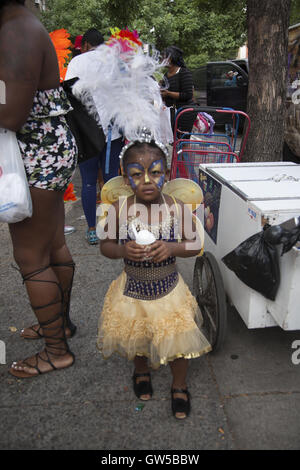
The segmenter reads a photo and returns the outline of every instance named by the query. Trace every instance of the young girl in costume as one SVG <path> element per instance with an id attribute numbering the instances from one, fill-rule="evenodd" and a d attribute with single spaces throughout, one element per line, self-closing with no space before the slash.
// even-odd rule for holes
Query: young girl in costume
<path id="1" fill-rule="evenodd" d="M 97 231 L 101 239 L 100 246 L 102 254 L 112 259 L 124 259 L 124 270 L 117 280 L 113 281 L 106 295 L 102 313 L 100 317 L 97 344 L 105 359 L 115 351 L 134 361 L 133 386 L 136 396 L 144 401 L 150 399 L 153 393 L 149 368 L 155 369 L 164 364 L 170 364 L 173 379 L 171 392 L 173 413 L 176 418 L 185 418 L 190 413 L 190 398 L 186 381 L 188 359 L 199 356 L 210 350 L 210 345 L 197 326 L 197 319 L 202 320 L 197 303 L 176 268 L 176 256 L 185 257 L 193 256 L 201 250 L 201 244 L 197 235 L 188 240 L 185 228 L 192 225 L 192 212 L 184 211 L 182 203 L 163 193 L 164 184 L 167 174 L 167 163 L 168 149 L 164 146 L 173 139 L 170 122 L 166 122 L 162 114 L 163 106 L 159 85 L 155 79 L 160 66 L 157 54 L 145 54 L 136 32 L 121 31 L 116 28 L 110 41 L 96 49 L 97 60 L 93 64 L 94 70 L 79 80 L 73 88 L 73 93 L 81 94 L 88 87 L 101 91 L 101 97 L 108 111 L 106 119 L 122 130 L 128 141 L 120 156 L 124 180 L 131 192 L 131 196 L 115 201 L 109 207 L 105 232 Z M 117 187 L 113 191 L 121 193 L 123 178 L 118 176 Z M 152 244 L 145 237 L 142 242 L 137 239 L 146 233 Z M 183 227 L 180 241 L 177 237 Z"/>
<path id="2" fill-rule="evenodd" d="M 201 316 L 197 303 L 177 270 L 176 257 L 190 257 L 200 252 L 201 243 L 196 235 L 194 241 L 187 241 L 184 228 L 192 226 L 191 213 L 185 211 L 183 203 L 162 192 L 167 173 L 166 156 L 167 152 L 161 144 L 153 141 L 149 143 L 142 140 L 128 145 L 123 154 L 122 163 L 125 182 L 131 186 L 133 193 L 123 204 L 117 202 L 113 204 L 108 217 L 108 225 L 116 226 L 116 232 L 123 238 L 122 243 L 118 243 L 118 237 L 101 240 L 101 253 L 111 259 L 123 258 L 125 266 L 121 274 L 111 285 L 106 295 L 103 310 L 99 320 L 98 346 L 105 359 L 116 351 L 134 361 L 133 386 L 136 396 L 144 401 L 150 399 L 153 392 L 149 370 L 149 366 L 156 370 L 161 364 L 170 364 L 172 376 L 171 396 L 173 413 L 176 418 L 185 418 L 190 413 L 190 397 L 187 387 L 186 378 L 189 359 L 198 357 L 211 350 L 210 345 L 199 329 L 196 322 Z M 157 240 L 149 246 L 138 245 L 134 239 L 141 230 L 149 230 Z M 178 243 L 176 234 L 182 227 L 182 240 Z"/>

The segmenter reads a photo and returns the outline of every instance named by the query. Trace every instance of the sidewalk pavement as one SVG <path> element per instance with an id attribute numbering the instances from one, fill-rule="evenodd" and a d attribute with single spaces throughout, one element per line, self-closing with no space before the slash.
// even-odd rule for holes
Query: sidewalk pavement
<path id="1" fill-rule="evenodd" d="M 135 410 L 140 403 L 133 393 L 131 379 L 133 365 L 117 355 L 106 361 L 102 359 L 96 347 L 97 324 L 104 296 L 112 280 L 116 278 L 122 268 L 122 261 L 112 261 L 101 256 L 97 246 L 89 246 L 84 238 L 86 227 L 80 200 L 80 177 L 76 171 L 74 184 L 78 201 L 66 204 L 66 224 L 75 226 L 76 231 L 66 237 L 76 264 L 71 309 L 72 319 L 79 329 L 69 343 L 77 361 L 71 368 L 30 379 L 16 379 L 7 372 L 12 361 L 25 358 L 41 349 L 41 341 L 27 341 L 19 337 L 20 329 L 33 323 L 34 319 L 19 273 L 10 266 L 13 262 L 11 242 L 6 224 L 0 224 L 0 315 L 0 352 L 6 346 L 6 364 L 0 365 L 0 449 L 50 450 L 54 449 L 79 450 L 225 450 L 300 449 L 300 366 L 292 363 L 292 354 L 297 353 L 292 347 L 293 342 L 300 339 L 300 331 L 288 332 L 276 327 L 252 330 L 247 329 L 238 313 L 231 307 L 228 313 L 228 329 L 225 344 L 219 353 L 206 355 L 190 362 L 188 383 L 192 398 L 192 413 L 185 421 L 176 421 L 171 413 L 170 396 L 171 379 L 169 367 L 163 367 L 152 374 L 154 393 L 153 399 L 145 404 L 141 411 Z M 180 259 L 177 264 L 187 283 L 191 286 L 194 259 Z"/>

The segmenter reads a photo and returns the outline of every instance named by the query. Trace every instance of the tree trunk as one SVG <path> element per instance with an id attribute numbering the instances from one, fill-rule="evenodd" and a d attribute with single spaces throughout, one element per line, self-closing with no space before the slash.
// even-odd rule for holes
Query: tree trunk
<path id="1" fill-rule="evenodd" d="M 287 74 L 288 50 L 288 33 L 290 6 L 290 0 L 247 0 L 249 79 L 247 112 L 251 121 L 251 128 L 244 156 L 242 161 L 277 161 L 282 160 Z"/>

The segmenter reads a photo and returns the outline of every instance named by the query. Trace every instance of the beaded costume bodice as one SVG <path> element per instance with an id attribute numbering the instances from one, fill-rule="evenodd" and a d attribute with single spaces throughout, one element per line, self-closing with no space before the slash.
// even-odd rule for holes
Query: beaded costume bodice
<path id="1" fill-rule="evenodd" d="M 157 263 L 150 259 L 139 262 L 132 261 L 128 259 L 124 258 L 125 267 L 125 271 L 127 275 L 127 280 L 124 292 L 124 295 L 142 300 L 153 300 L 165 296 L 177 285 L 178 279 L 178 275 L 176 263 L 176 258 L 172 256 L 161 262 Z M 120 227 L 120 234 L 123 239 L 123 244 L 131 240 L 135 240 L 134 229 L 138 232 L 141 230 L 148 230 L 155 236 L 156 240 L 162 240 L 166 242 L 176 242 L 179 222 L 177 218 L 170 214 L 170 210 L 165 202 L 167 210 L 167 215 L 160 224 L 150 225 L 143 222 L 136 216 L 129 217 Z"/>

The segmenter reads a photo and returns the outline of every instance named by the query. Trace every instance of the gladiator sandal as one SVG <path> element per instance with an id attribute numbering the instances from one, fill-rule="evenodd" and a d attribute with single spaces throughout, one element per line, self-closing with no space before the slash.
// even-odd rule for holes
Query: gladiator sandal
<path id="1" fill-rule="evenodd" d="M 75 357 L 69 348 L 65 334 L 64 319 L 64 311 L 62 310 L 49 319 L 44 321 L 39 320 L 39 324 L 43 331 L 43 337 L 45 341 L 45 349 L 31 357 L 23 361 L 13 363 L 9 371 L 13 375 L 19 378 L 27 378 L 50 372 L 54 370 L 64 369 L 73 365 L 75 361 Z M 41 282 L 53 284 L 56 284 L 60 293 L 60 299 L 41 306 L 35 306 L 31 305 L 35 312 L 59 303 L 63 306 L 63 301 L 64 293 L 59 283 L 55 281 L 42 280 L 38 279 L 31 279 L 36 275 L 50 268 L 50 265 L 37 271 L 28 274 L 23 277 L 23 283 L 28 281 L 33 282 Z M 68 354 L 73 361 L 65 363 L 63 366 L 53 365 L 53 358 L 62 358 Z M 35 370 L 35 373 L 30 373 L 25 371 L 24 368 L 30 368 Z M 52 367 L 45 370 L 42 366 L 45 363 Z"/>
<path id="2" fill-rule="evenodd" d="M 63 292 L 64 320 L 64 325 L 66 329 L 66 327 L 71 331 L 67 338 L 71 338 L 75 335 L 77 328 L 70 319 L 70 304 L 71 294 L 74 276 L 75 268 L 75 263 L 72 261 L 65 263 L 59 263 L 51 264 L 50 267 L 68 267 L 72 268 L 72 276 L 71 281 L 69 285 Z M 22 330 L 20 336 L 25 339 L 32 339 L 34 340 L 43 338 L 42 329 L 41 324 L 37 324 L 26 328 Z M 26 334 L 26 330 L 30 330 L 34 333 Z"/>
<path id="3" fill-rule="evenodd" d="M 64 326 L 69 329 L 71 333 L 68 337 L 71 338 L 75 335 L 77 329 L 76 325 L 73 324 L 70 318 L 70 313 L 71 293 L 73 284 L 75 268 L 75 263 L 72 261 L 65 263 L 59 263 L 51 264 L 51 267 L 68 267 L 72 268 L 72 276 L 71 281 L 69 285 L 66 289 L 63 290 L 63 303 L 64 309 L 63 307 L 64 314 L 63 312 L 64 318 Z"/>

